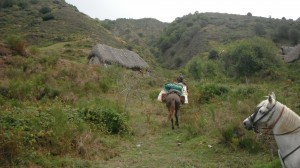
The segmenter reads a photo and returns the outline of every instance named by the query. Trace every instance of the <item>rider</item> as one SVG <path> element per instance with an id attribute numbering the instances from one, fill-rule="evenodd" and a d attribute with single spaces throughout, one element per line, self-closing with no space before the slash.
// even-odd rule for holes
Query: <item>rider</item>
<path id="1" fill-rule="evenodd" d="M 186 86 L 186 90 L 188 93 L 188 87 L 185 79 L 184 78 L 183 74 L 181 72 L 177 78 L 177 82 L 180 83 L 181 83 Z"/>
<path id="2" fill-rule="evenodd" d="M 177 82 L 179 83 L 183 83 L 184 78 L 182 73 L 180 73 L 180 74 L 177 78 Z"/>

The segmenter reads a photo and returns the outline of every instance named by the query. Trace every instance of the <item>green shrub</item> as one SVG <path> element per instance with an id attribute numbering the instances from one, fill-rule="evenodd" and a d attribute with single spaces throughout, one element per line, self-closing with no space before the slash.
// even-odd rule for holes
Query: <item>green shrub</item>
<path id="1" fill-rule="evenodd" d="M 22 37 L 15 35 L 11 35 L 13 36 L 10 36 L 6 39 L 7 43 L 13 51 L 17 54 L 22 55 L 20 56 L 25 56 L 27 55 L 26 50 L 26 42 Z"/>
<path id="2" fill-rule="evenodd" d="M 18 5 L 20 8 L 24 10 L 25 9 L 27 9 L 29 5 L 27 1 L 23 0 L 19 2 Z"/>
<path id="3" fill-rule="evenodd" d="M 29 48 L 29 54 L 36 55 L 40 53 L 40 49 L 37 47 L 35 46 L 33 46 Z"/>
<path id="4" fill-rule="evenodd" d="M 126 119 L 125 116 L 112 109 L 106 109 L 102 111 L 102 122 L 107 129 L 109 133 L 115 134 L 122 133 L 122 132 L 127 130 L 127 127 L 125 119 Z"/>
<path id="5" fill-rule="evenodd" d="M 37 100 L 41 100 L 42 98 L 46 97 L 50 99 L 54 99 L 60 95 L 60 91 L 51 87 L 50 87 L 46 85 L 38 87 L 36 95 L 35 99 L 36 98 Z"/>
<path id="6" fill-rule="evenodd" d="M 239 87 L 235 92 L 237 95 L 237 97 L 242 98 L 248 98 L 252 95 L 254 94 L 257 89 L 258 88 L 250 87 Z"/>
<path id="7" fill-rule="evenodd" d="M 9 88 L 1 86 L 0 87 L 0 95 L 4 97 L 9 98 Z"/>
<path id="8" fill-rule="evenodd" d="M 32 91 L 32 83 L 27 81 L 11 80 L 9 84 L 9 97 L 12 98 L 20 100 L 24 100 L 31 95 Z"/>
<path id="9" fill-rule="evenodd" d="M 209 57 L 208 55 L 209 59 L 215 59 L 219 58 L 219 55 L 217 51 L 215 50 L 211 50 L 209 53 Z"/>
<path id="10" fill-rule="evenodd" d="M 31 0 L 29 1 L 33 4 L 38 4 L 39 1 L 37 0 Z"/>
<path id="11" fill-rule="evenodd" d="M 223 142 L 226 142 L 224 143 L 229 144 L 233 142 L 233 138 L 235 137 L 235 133 L 233 128 L 229 127 L 231 128 L 228 128 L 222 132 Z"/>
<path id="12" fill-rule="evenodd" d="M 277 53 L 276 45 L 272 41 L 265 39 L 256 37 L 256 38 L 249 39 L 245 40 L 241 40 L 231 44 L 222 58 L 224 70 L 224 73 L 230 76 L 237 77 L 241 77 L 254 75 L 259 72 L 265 71 L 274 67 L 282 67 L 282 60 Z"/>
<path id="13" fill-rule="evenodd" d="M 224 86 L 214 84 L 210 84 L 210 85 L 201 86 L 199 89 L 201 93 L 200 97 L 199 98 L 200 103 L 207 103 L 213 98 L 215 98 L 221 96 L 225 96 L 230 90 L 230 89 Z"/>
<path id="14" fill-rule="evenodd" d="M 149 98 L 153 101 L 156 100 L 160 92 L 161 91 L 155 90 L 153 92 L 152 90 L 149 94 Z"/>
<path id="15" fill-rule="evenodd" d="M 105 79 L 101 79 L 99 82 L 99 86 L 101 90 L 103 93 L 107 93 L 111 88 L 112 87 L 112 83 L 110 79 L 104 78 Z"/>
<path id="16" fill-rule="evenodd" d="M 217 78 L 219 77 L 221 73 L 220 72 L 220 68 L 218 68 L 218 63 L 213 61 L 214 60 L 205 60 L 197 58 L 194 58 L 188 66 L 187 65 L 188 71 L 194 79 L 201 79 L 205 77 L 208 78 Z"/>
<path id="17" fill-rule="evenodd" d="M 103 109 L 95 108 L 91 109 L 87 108 L 80 110 L 80 115 L 83 120 L 99 129 L 104 128 L 108 133 L 115 134 L 123 133 L 127 131 L 128 129 L 127 123 L 127 119 L 124 113 L 120 112 L 118 109 L 108 108 L 101 108 Z"/>
<path id="18" fill-rule="evenodd" d="M 3 8 L 9 8 L 13 6 L 14 5 L 14 1 L 12 0 L 4 0 L 3 5 L 2 3 Z M 0 2 L 0 4 L 1 4 L 1 3 Z"/>
<path id="19" fill-rule="evenodd" d="M 254 139 L 250 138 L 243 138 L 245 139 L 241 139 L 239 142 L 239 146 L 240 148 L 248 150 L 251 153 L 257 153 L 262 150 L 262 149 L 259 143 L 257 143 Z"/>
<path id="20" fill-rule="evenodd" d="M 48 13 L 42 16 L 43 21 L 47 21 L 55 19 L 54 15 L 52 13 Z"/>
<path id="21" fill-rule="evenodd" d="M 262 23 L 257 23 L 254 28 L 254 31 L 257 36 L 264 36 L 266 33 L 265 29 Z"/>
<path id="22" fill-rule="evenodd" d="M 50 13 L 51 12 L 51 8 L 47 6 L 42 7 L 39 11 L 40 13 L 45 14 Z"/>

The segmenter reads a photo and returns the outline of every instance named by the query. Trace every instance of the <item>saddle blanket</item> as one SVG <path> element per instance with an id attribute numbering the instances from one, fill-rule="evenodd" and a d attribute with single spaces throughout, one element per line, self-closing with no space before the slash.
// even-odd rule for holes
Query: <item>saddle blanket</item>
<path id="1" fill-rule="evenodd" d="M 184 104 L 188 104 L 188 97 L 187 86 L 181 83 L 177 83 L 173 84 L 168 83 L 166 84 L 165 84 L 163 88 L 161 90 L 158 96 L 157 100 L 161 102 L 162 102 L 162 96 L 163 94 L 167 94 L 169 91 L 176 90 L 181 92 L 182 96 L 186 97 L 185 98 L 185 100 Z"/>

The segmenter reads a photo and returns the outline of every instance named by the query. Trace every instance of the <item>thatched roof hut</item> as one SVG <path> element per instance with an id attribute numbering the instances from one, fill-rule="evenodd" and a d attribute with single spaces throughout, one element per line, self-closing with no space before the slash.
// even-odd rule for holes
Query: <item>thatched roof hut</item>
<path id="1" fill-rule="evenodd" d="M 281 48 L 283 56 L 285 62 L 288 63 L 298 60 L 299 60 L 300 56 L 300 44 L 296 45 L 298 46 L 290 47 L 283 47 Z"/>
<path id="2" fill-rule="evenodd" d="M 93 47 L 91 52 L 89 55 L 89 64 L 98 64 L 102 65 L 113 64 L 118 64 L 125 67 L 132 69 L 139 69 L 137 70 L 144 69 L 148 69 L 149 65 L 136 53 L 125 49 L 121 49 L 113 48 L 109 46 L 102 44 L 98 44 Z"/>

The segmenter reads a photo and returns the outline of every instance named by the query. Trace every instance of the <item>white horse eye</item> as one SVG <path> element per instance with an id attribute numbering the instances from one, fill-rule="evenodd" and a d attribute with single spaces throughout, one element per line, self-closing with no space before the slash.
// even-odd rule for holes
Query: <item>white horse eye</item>
<path id="1" fill-rule="evenodd" d="M 265 111 L 264 111 L 260 109 L 259 112 L 260 114 L 264 114 Z"/>

